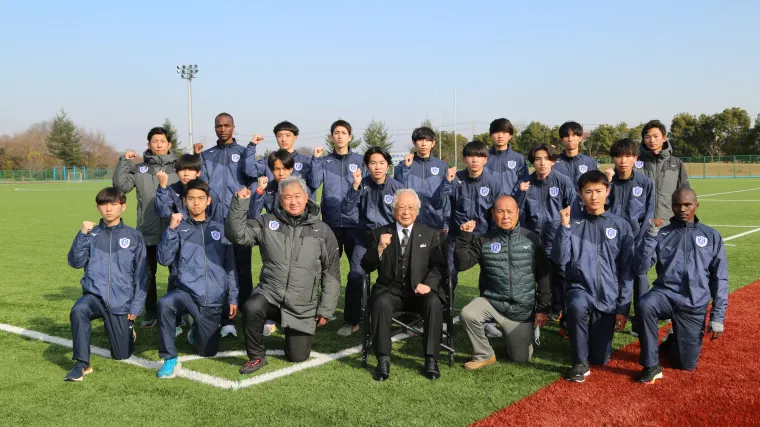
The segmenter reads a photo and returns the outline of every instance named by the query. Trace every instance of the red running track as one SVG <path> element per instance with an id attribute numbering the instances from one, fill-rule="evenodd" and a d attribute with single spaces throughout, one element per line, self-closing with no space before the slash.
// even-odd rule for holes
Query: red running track
<path id="1" fill-rule="evenodd" d="M 640 384 L 633 381 L 633 376 L 641 370 L 639 359 L 640 347 L 638 341 L 615 352 L 606 367 L 592 367 L 591 376 L 583 383 L 571 383 L 561 379 L 531 395 L 473 424 L 478 427 L 493 426 L 599 426 L 603 425 L 690 426 L 739 426 L 760 425 L 760 361 L 757 354 L 760 349 L 760 325 L 757 320 L 760 306 L 760 280 L 730 294 L 724 335 L 715 341 L 705 337 L 697 368 L 693 373 L 663 367 L 664 378 L 653 385 Z M 661 336 L 665 333 L 664 327 L 660 332 Z"/>

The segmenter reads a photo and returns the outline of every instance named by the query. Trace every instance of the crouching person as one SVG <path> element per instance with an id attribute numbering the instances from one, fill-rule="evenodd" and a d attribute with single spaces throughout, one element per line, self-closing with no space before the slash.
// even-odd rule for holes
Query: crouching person
<path id="1" fill-rule="evenodd" d="M 667 353 L 676 368 L 690 371 L 695 369 L 701 350 L 708 305 L 712 299 L 709 327 L 713 339 L 720 338 L 724 329 L 723 325 L 728 302 L 728 276 L 727 261 L 723 239 L 716 230 L 700 223 L 695 214 L 699 205 L 694 191 L 687 187 L 675 191 L 672 196 L 672 210 L 674 215 L 668 225 L 658 230 L 652 219 L 648 231 L 639 247 L 637 258 L 639 273 L 646 273 L 656 261 L 657 277 L 651 290 L 642 297 L 640 303 L 640 331 L 641 349 L 640 362 L 644 370 L 636 378 L 641 383 L 651 384 L 662 377 L 662 370 L 659 363 L 659 349 Z M 673 332 L 658 349 L 658 320 L 672 319 Z"/>
<path id="2" fill-rule="evenodd" d="M 70 315 L 73 339 L 73 358 L 77 365 L 65 376 L 65 381 L 81 381 L 85 375 L 93 372 L 90 363 L 91 321 L 102 317 L 111 348 L 111 358 L 118 360 L 129 358 L 133 352 L 134 336 L 133 323 L 142 310 L 146 298 L 148 274 L 144 239 L 140 232 L 123 224 L 121 214 L 126 208 L 126 195 L 111 187 L 101 190 L 96 197 L 97 208 L 103 219 L 97 224 L 85 220 L 68 253 L 68 262 L 71 267 L 85 269 L 81 282 L 83 296 L 79 298 L 72 308 Z"/>
<path id="3" fill-rule="evenodd" d="M 186 220 L 181 213 L 172 214 L 169 226 L 164 233 L 158 248 L 158 262 L 165 266 L 173 265 L 177 275 L 176 286 L 158 301 L 159 339 L 159 355 L 164 361 L 163 366 L 157 373 L 158 378 L 164 379 L 173 378 L 180 368 L 175 343 L 175 322 L 180 315 L 189 314 L 192 320 L 188 340 L 191 344 L 195 344 L 198 355 L 205 357 L 213 356 L 218 352 L 222 317 L 234 318 L 237 312 L 238 283 L 236 278 L 233 245 L 224 237 L 224 225 L 206 218 L 206 210 L 211 201 L 209 184 L 199 179 L 187 182 L 184 202 L 189 216 Z M 229 313 L 223 313 L 226 302 L 229 306 Z"/>
<path id="4" fill-rule="evenodd" d="M 262 265 L 259 283 L 242 307 L 245 347 L 249 359 L 240 370 L 240 374 L 250 374 L 267 365 L 266 352 L 263 329 L 267 320 L 276 321 L 285 331 L 285 355 L 291 362 L 303 362 L 309 357 L 316 327 L 325 325 L 334 315 L 340 291 L 340 271 L 338 246 L 334 234 L 326 224 L 319 220 L 319 206 L 309 199 L 305 181 L 297 177 L 289 177 L 279 183 L 279 202 L 274 206 L 274 210 L 256 218 L 248 219 L 251 193 L 247 188 L 240 190 L 233 199 L 226 222 L 226 232 L 229 239 L 239 246 L 260 246 Z M 321 299 L 318 286 L 321 282 Z"/>
<path id="5" fill-rule="evenodd" d="M 520 212 L 515 199 L 510 196 L 503 195 L 498 197 L 491 211 L 496 226 L 483 236 L 474 239 L 475 220 L 461 224 L 454 255 L 455 266 L 458 271 L 467 270 L 476 264 L 480 264 L 479 286 L 481 295 L 465 306 L 460 315 L 473 348 L 473 359 L 464 365 L 465 369 L 475 370 L 494 363 L 496 359 L 493 349 L 489 343 L 484 330 L 486 322 L 496 321 L 503 328 L 506 339 L 509 358 L 518 363 L 528 362 L 533 352 L 532 343 L 535 329 L 544 325 L 547 320 L 552 298 L 551 281 L 551 265 L 538 235 L 518 225 Z"/>

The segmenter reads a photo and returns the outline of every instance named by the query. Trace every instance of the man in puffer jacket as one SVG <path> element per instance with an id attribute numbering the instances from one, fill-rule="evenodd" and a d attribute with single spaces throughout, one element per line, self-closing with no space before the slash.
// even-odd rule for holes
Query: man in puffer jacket
<path id="1" fill-rule="evenodd" d="M 509 358 L 518 363 L 527 363 L 532 355 L 534 330 L 546 323 L 551 303 L 551 267 L 539 237 L 534 233 L 523 228 L 518 223 L 520 211 L 514 198 L 505 195 L 498 197 L 491 210 L 495 225 L 486 235 L 474 239 L 472 232 L 475 227 L 475 220 L 461 225 L 454 256 L 456 270 L 464 271 L 480 263 L 479 287 L 481 296 L 465 306 L 460 315 L 473 347 L 472 361 L 465 363 L 465 369 L 475 370 L 496 362 L 496 358 L 485 334 L 485 323 L 491 321 L 499 323 L 505 332 Z"/>
<path id="2" fill-rule="evenodd" d="M 118 190 L 126 194 L 135 189 L 137 193 L 137 230 L 143 234 L 145 241 L 148 266 L 148 288 L 145 306 L 145 315 L 140 326 L 146 328 L 152 327 L 155 323 L 157 294 L 156 283 L 157 256 L 156 249 L 161 239 L 161 235 L 168 225 L 168 220 L 159 218 L 154 207 L 157 189 L 159 185 L 158 172 L 164 172 L 167 176 L 167 184 L 171 185 L 179 180 L 175 168 L 176 156 L 170 152 L 171 145 L 166 136 L 166 130 L 159 126 L 150 130 L 147 137 L 148 141 L 148 148 L 143 154 L 143 162 L 136 165 L 132 165 L 132 159 L 136 158 L 136 153 L 131 150 L 127 150 L 124 156 L 120 157 L 113 175 L 113 186 Z"/>
<path id="3" fill-rule="evenodd" d="M 185 220 L 182 213 L 174 213 L 158 248 L 158 261 L 163 265 L 173 265 L 177 275 L 176 287 L 160 299 L 158 304 L 159 324 L 159 355 L 165 362 L 156 375 L 162 379 L 173 378 L 180 368 L 175 343 L 175 322 L 180 315 L 189 314 L 192 320 L 188 341 L 196 346 L 197 353 L 205 358 L 218 353 L 222 317 L 234 318 L 237 312 L 238 289 L 232 245 L 224 236 L 223 225 L 207 218 L 206 209 L 212 201 L 208 184 L 200 179 L 188 181 L 184 198 L 189 217 Z"/>
<path id="4" fill-rule="evenodd" d="M 249 246 L 260 245 L 262 267 L 259 283 L 248 300 L 243 303 L 242 312 L 245 329 L 244 341 L 249 360 L 240 370 L 240 374 L 250 374 L 267 365 L 263 331 L 266 320 L 276 320 L 285 331 L 285 355 L 292 362 L 304 362 L 310 355 L 313 336 L 317 326 L 322 326 L 333 318 L 340 292 L 340 265 L 337 241 L 327 224 L 319 220 L 319 207 L 308 198 L 308 189 L 305 182 L 297 177 L 288 177 L 280 183 L 280 202 L 272 212 L 249 220 L 250 190 L 242 189 L 233 200 L 225 226 L 228 238 L 237 244 Z"/>

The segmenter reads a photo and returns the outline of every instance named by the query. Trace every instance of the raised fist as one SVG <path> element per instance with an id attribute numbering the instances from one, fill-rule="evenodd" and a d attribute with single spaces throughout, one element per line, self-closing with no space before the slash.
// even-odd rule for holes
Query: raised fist
<path id="1" fill-rule="evenodd" d="M 571 207 L 569 206 L 560 211 L 561 224 L 564 226 L 569 226 L 570 224 L 570 217 Z"/>
<path id="2" fill-rule="evenodd" d="M 262 190 L 262 191 L 268 186 L 269 180 L 268 182 L 268 177 L 265 175 L 263 175 L 257 178 L 258 185 L 258 188 Z"/>
<path id="3" fill-rule="evenodd" d="M 170 220 L 170 225 L 168 226 L 172 229 L 176 230 L 180 223 L 183 219 L 183 214 L 179 213 L 173 213 Z"/>
<path id="4" fill-rule="evenodd" d="M 452 167 L 448 169 L 447 170 L 446 178 L 448 182 L 452 182 L 454 179 L 456 175 L 457 169 L 456 167 Z"/>
<path id="5" fill-rule="evenodd" d="M 166 188 L 168 184 L 168 175 L 162 170 L 161 170 L 156 173 L 159 182 L 159 186 L 162 188 Z"/>
<path id="6" fill-rule="evenodd" d="M 476 226 L 476 222 L 473 220 L 469 220 L 461 225 L 460 228 L 461 231 L 470 233 L 473 232 Z"/>
<path id="7" fill-rule="evenodd" d="M 382 251 L 390 245 L 392 235 L 389 233 L 383 233 L 385 234 L 381 234 L 378 247 L 379 250 Z"/>
<path id="8" fill-rule="evenodd" d="M 521 182 L 520 185 L 520 190 L 524 192 L 528 190 L 530 187 L 530 182 L 528 181 L 524 182 Z"/>
<path id="9" fill-rule="evenodd" d="M 246 187 L 244 187 L 236 193 L 239 199 L 246 199 L 250 197 L 251 195 L 251 191 Z"/>
<path id="10" fill-rule="evenodd" d="M 362 172 L 361 170 L 357 168 L 353 173 L 353 186 L 356 191 L 360 188 L 362 179 Z"/>
<path id="11" fill-rule="evenodd" d="M 193 146 L 194 154 L 198 155 L 202 153 L 203 149 L 203 144 L 199 143 L 194 143 Z"/>
<path id="12" fill-rule="evenodd" d="M 251 140 L 251 143 L 255 145 L 257 145 L 264 140 L 264 137 L 262 135 L 258 134 L 254 134 L 254 135 Z"/>
<path id="13" fill-rule="evenodd" d="M 82 224 L 82 226 L 81 230 L 82 234 L 88 234 L 96 224 L 93 222 L 88 221 L 84 221 Z"/>
<path id="14" fill-rule="evenodd" d="M 315 158 L 321 157 L 324 153 L 324 149 L 322 146 L 318 146 L 314 148 L 314 154 L 313 154 Z"/>
<path id="15" fill-rule="evenodd" d="M 614 170 L 613 168 L 609 168 L 605 170 L 604 171 L 605 175 L 607 176 L 608 180 L 612 180 L 615 174 Z"/>
<path id="16" fill-rule="evenodd" d="M 412 163 L 414 158 L 414 154 L 409 153 L 404 155 L 404 164 L 406 167 L 410 167 Z"/>
<path id="17" fill-rule="evenodd" d="M 124 158 L 128 160 L 131 160 L 137 157 L 136 152 L 130 149 L 128 149 L 125 153 Z"/>

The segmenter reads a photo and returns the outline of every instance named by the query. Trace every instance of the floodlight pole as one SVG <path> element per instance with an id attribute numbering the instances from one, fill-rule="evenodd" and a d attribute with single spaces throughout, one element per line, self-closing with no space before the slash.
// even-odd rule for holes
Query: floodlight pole
<path id="1" fill-rule="evenodd" d="M 188 90 L 188 121 L 190 150 L 192 153 L 193 147 L 193 131 L 192 108 L 192 79 L 194 79 L 198 72 L 198 65 L 187 65 L 177 66 L 177 73 L 180 74 L 181 78 L 187 80 Z"/>

